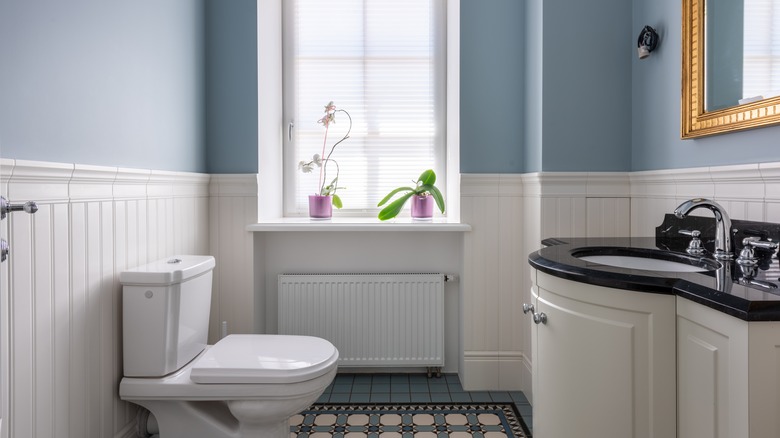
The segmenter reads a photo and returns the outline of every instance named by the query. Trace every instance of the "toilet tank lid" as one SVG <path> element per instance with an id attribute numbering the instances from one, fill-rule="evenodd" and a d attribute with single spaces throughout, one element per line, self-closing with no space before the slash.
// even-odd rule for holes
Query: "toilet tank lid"
<path id="1" fill-rule="evenodd" d="M 119 279 L 121 284 L 126 285 L 147 285 L 164 286 L 183 282 L 189 279 L 200 275 L 214 268 L 215 264 L 214 257 L 210 256 L 182 255 L 176 255 L 137 267 L 120 273 Z"/>

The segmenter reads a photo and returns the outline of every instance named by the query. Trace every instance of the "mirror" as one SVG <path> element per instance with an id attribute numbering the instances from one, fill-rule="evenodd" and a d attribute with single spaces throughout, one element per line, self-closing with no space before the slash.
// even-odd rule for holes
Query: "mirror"
<path id="1" fill-rule="evenodd" d="M 780 123 L 780 0 L 683 0 L 682 35 L 682 138 L 691 138 L 765 126 Z"/>

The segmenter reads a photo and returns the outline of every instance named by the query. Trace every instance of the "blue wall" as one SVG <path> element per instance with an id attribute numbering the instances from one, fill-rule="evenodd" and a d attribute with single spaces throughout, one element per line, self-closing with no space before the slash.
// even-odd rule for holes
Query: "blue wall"
<path id="1" fill-rule="evenodd" d="M 5 158 L 185 171 L 206 171 L 203 119 L 204 60 L 203 39 L 203 0 L 145 0 L 123 1 L 88 0 L 3 0 L 0 7 L 0 155 Z"/>
<path id="2" fill-rule="evenodd" d="M 524 2 L 517 0 L 491 0 L 489 7 L 481 0 L 461 0 L 461 170 L 465 173 L 518 173 L 523 170 L 524 92 Z M 256 8 L 254 0 L 206 1 L 207 97 L 207 138 L 208 172 L 213 173 L 255 173 L 258 168 L 257 137 L 257 81 Z"/>
<path id="3" fill-rule="evenodd" d="M 1 0 L 0 13 L 0 156 L 7 158 L 217 173 L 257 173 L 257 79 L 256 12 L 254 0 L 183 0 L 116 2 L 93 0 Z M 680 140 L 680 0 L 571 2 L 564 0 L 461 0 L 461 166 L 464 173 L 515 173 L 533 171 L 606 171 L 643 170 L 780 161 L 780 126 L 691 140 Z M 636 34 L 647 23 L 659 29 L 662 43 L 649 59 L 638 61 L 634 49 Z"/>
<path id="4" fill-rule="evenodd" d="M 256 0 L 232 0 L 228 1 L 206 0 L 205 8 L 206 30 L 206 120 L 207 167 L 209 173 L 257 173 L 258 169 L 257 49 Z"/>
<path id="5" fill-rule="evenodd" d="M 632 33 L 630 24 L 631 4 L 622 0 L 595 0 L 584 2 L 573 2 L 566 0 L 528 0 L 528 31 L 535 34 L 529 37 L 529 82 L 527 86 L 531 95 L 526 111 L 532 127 L 527 139 L 529 161 L 524 171 L 626 171 L 630 168 L 631 80 Z"/>
<path id="6" fill-rule="evenodd" d="M 526 100 L 524 104 L 526 117 L 523 141 L 524 172 L 534 172 L 542 170 L 543 118 L 543 112 L 545 108 L 543 90 L 543 53 L 544 49 L 543 42 L 543 0 L 528 0 L 526 3 L 525 20 L 524 24 L 526 41 L 526 80 L 524 85 Z"/>
<path id="7" fill-rule="evenodd" d="M 680 0 L 662 0 L 644 1 L 634 0 L 633 28 L 638 32 L 646 23 L 657 28 L 661 37 L 659 49 L 649 58 L 640 61 L 634 57 L 632 71 L 633 88 L 632 115 L 632 170 L 647 170 L 780 161 L 780 126 L 769 127 L 690 140 L 680 140 L 681 10 Z"/>
<path id="8" fill-rule="evenodd" d="M 524 3 L 518 0 L 491 0 L 488 8 L 481 0 L 461 0 L 461 170 L 465 173 L 520 173 L 523 169 L 524 93 Z M 207 133 L 209 173 L 251 173 L 257 171 L 256 73 L 255 2 L 251 0 L 232 0 L 228 2 L 207 2 L 206 24 L 207 32 Z"/>
<path id="9" fill-rule="evenodd" d="M 693 140 L 680 140 L 680 55 L 681 0 L 659 0 L 649 1 L 598 0 L 574 3 L 566 0 L 461 0 L 461 170 L 465 173 L 485 173 L 547 171 L 627 171 L 780 161 L 780 126 Z M 256 49 L 252 41 L 243 45 L 235 36 L 254 32 L 254 1 L 213 2 L 230 11 L 233 36 L 218 36 L 222 41 L 208 45 L 210 54 L 228 48 L 233 51 L 230 62 L 209 60 L 209 102 L 223 101 L 219 120 L 208 117 L 210 172 L 256 172 L 255 132 L 257 124 L 251 117 L 254 80 L 251 75 L 238 75 L 255 70 Z M 638 61 L 635 49 L 636 34 L 648 23 L 660 31 L 661 44 L 649 59 Z M 220 74 L 232 78 L 232 85 L 213 79 Z M 217 20 L 207 19 L 207 27 Z M 241 96 L 241 87 L 249 90 Z"/>
<path id="10" fill-rule="evenodd" d="M 490 0 L 490 7 L 486 7 L 484 0 L 461 0 L 461 40 L 460 97 L 461 101 L 460 120 L 460 165 L 462 173 L 520 173 L 523 169 L 523 152 L 525 108 L 524 100 L 525 63 L 524 2 L 516 0 Z"/>

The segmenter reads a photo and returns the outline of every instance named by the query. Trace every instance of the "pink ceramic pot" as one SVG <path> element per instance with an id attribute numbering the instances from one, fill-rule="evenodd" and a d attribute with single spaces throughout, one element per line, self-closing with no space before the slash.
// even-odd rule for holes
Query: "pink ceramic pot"
<path id="1" fill-rule="evenodd" d="M 309 215 L 311 219 L 320 220 L 330 219 L 332 216 L 332 196 L 314 195 L 309 195 Z"/>
<path id="2" fill-rule="evenodd" d="M 412 195 L 411 200 L 411 215 L 414 220 L 431 220 L 433 215 L 434 198 L 430 196 Z"/>

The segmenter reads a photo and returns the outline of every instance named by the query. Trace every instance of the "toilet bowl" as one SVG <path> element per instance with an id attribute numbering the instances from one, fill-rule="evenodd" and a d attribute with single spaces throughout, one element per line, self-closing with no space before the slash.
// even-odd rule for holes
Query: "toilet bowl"
<path id="1" fill-rule="evenodd" d="M 123 378 L 120 384 L 120 397 L 144 407 L 154 414 L 158 424 L 161 438 L 196 437 L 289 437 L 288 419 L 308 407 L 320 396 L 335 377 L 338 352 L 329 342 L 313 337 L 266 335 L 231 335 L 208 347 L 192 361 L 172 374 L 157 378 Z"/>
<path id="2" fill-rule="evenodd" d="M 124 375 L 119 388 L 120 398 L 141 405 L 154 414 L 162 438 L 207 437 L 220 438 L 289 437 L 289 418 L 303 410 L 316 400 L 333 380 L 337 371 L 338 351 L 330 342 L 316 337 L 276 335 L 229 335 L 210 347 L 206 345 L 211 288 L 211 275 L 214 265 L 213 257 L 197 256 L 178 256 L 120 273 L 120 281 L 123 285 Z"/>

